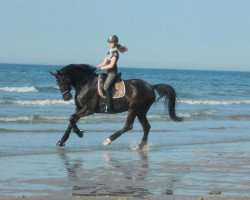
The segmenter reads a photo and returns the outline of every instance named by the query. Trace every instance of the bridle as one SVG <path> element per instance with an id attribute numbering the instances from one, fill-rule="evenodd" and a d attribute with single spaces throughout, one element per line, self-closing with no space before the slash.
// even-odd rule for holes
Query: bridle
<path id="1" fill-rule="evenodd" d="M 69 90 L 68 88 L 66 91 L 60 93 L 63 95 L 67 93 L 68 91 L 70 94 L 70 90 L 71 91 L 73 86 L 71 86 Z"/>
<path id="2" fill-rule="evenodd" d="M 70 92 L 70 90 L 67 90 L 61 93 L 63 95 L 68 92 Z"/>
<path id="3" fill-rule="evenodd" d="M 72 88 L 72 85 L 69 90 L 68 88 L 66 91 L 60 93 L 63 95 L 67 93 L 67 92 L 71 93 L 70 92 Z"/>

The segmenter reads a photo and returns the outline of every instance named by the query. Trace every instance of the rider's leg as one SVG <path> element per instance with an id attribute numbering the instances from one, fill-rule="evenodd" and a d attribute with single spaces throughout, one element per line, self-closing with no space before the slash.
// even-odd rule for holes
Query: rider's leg
<path id="1" fill-rule="evenodd" d="M 104 84 L 104 89 L 106 97 L 106 112 L 109 112 L 115 110 L 113 109 L 112 94 L 112 88 L 113 82 L 116 77 L 116 74 L 110 74 L 112 73 L 108 74 L 107 78 Z"/>

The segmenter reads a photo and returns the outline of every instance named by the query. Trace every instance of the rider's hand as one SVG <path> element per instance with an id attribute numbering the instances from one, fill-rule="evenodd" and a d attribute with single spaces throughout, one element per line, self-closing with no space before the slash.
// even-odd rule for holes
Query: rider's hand
<path id="1" fill-rule="evenodd" d="M 101 70 L 101 67 L 99 66 L 96 67 L 97 70 Z"/>

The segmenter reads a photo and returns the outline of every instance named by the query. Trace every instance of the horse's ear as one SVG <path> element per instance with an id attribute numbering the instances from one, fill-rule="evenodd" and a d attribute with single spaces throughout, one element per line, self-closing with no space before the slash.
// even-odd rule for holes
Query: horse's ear
<path id="1" fill-rule="evenodd" d="M 57 69 L 57 74 L 62 75 L 63 75 L 62 71 L 58 70 Z"/>
<path id="2" fill-rule="evenodd" d="M 49 71 L 51 75 L 56 76 L 56 74 L 50 71 Z"/>

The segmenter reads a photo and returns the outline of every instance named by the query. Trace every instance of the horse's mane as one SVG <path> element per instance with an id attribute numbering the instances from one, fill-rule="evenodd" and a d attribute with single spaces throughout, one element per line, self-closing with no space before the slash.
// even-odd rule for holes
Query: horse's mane
<path id="1" fill-rule="evenodd" d="M 60 71 L 65 74 L 72 75 L 76 74 L 82 76 L 90 75 L 95 74 L 96 74 L 95 72 L 96 68 L 91 65 L 87 64 L 70 64 L 66 66 L 61 69 Z"/>

